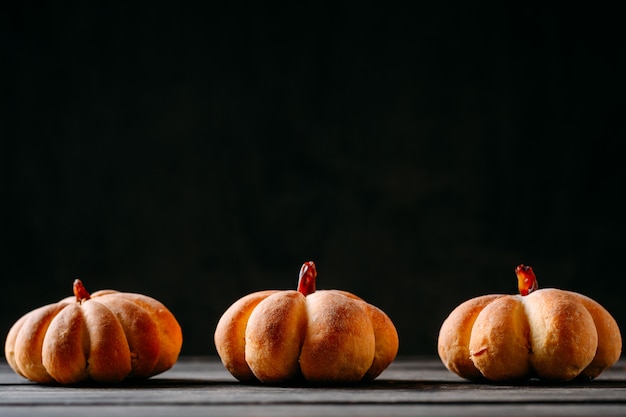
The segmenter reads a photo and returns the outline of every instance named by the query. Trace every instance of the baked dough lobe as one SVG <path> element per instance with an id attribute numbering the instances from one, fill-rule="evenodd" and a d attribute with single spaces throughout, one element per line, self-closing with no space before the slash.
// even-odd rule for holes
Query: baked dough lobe
<path id="1" fill-rule="evenodd" d="M 247 323 L 250 316 L 257 305 L 266 298 L 279 291 L 271 290 L 266 290 L 253 293 L 239 299 L 226 310 L 218 322 L 214 335 L 214 340 L 217 352 L 226 368 L 234 377 L 243 382 L 255 380 L 256 378 L 246 361 L 245 354 L 245 339 Z"/>

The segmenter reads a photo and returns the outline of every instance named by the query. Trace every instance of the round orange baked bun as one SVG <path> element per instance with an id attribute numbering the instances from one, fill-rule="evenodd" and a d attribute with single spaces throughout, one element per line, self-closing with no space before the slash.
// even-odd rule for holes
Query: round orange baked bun
<path id="1" fill-rule="evenodd" d="M 451 371 L 466 379 L 485 379 L 493 381 L 508 381 L 535 378 L 553 381 L 568 381 L 578 378 L 590 380 L 615 363 L 621 355 L 622 343 L 620 331 L 614 318 L 597 302 L 581 294 L 557 289 L 538 289 L 536 278 L 531 266 L 519 265 L 516 270 L 520 295 L 486 295 L 469 300 L 456 307 L 442 325 L 438 340 L 438 353 L 445 366 Z"/>
<path id="2" fill-rule="evenodd" d="M 259 381 L 265 383 L 284 383 L 302 378 L 307 381 L 319 383 L 343 383 L 372 380 L 378 376 L 395 358 L 398 348 L 398 335 L 392 322 L 383 311 L 348 292 L 336 290 L 315 290 L 316 269 L 313 262 L 306 262 L 301 269 L 298 290 L 278 291 L 262 291 L 250 294 L 240 299 L 227 309 L 217 324 L 214 336 L 216 349 L 225 367 L 240 381 Z"/>
<path id="3" fill-rule="evenodd" d="M 5 344 L 5 356 L 10 367 L 18 374 L 33 381 L 43 383 L 57 382 L 63 384 L 73 384 L 89 380 L 104 383 L 116 383 L 128 378 L 147 378 L 171 368 L 177 360 L 182 344 L 181 328 L 173 315 L 163 304 L 152 298 L 140 294 L 103 290 L 89 294 L 79 279 L 74 284 L 74 296 L 29 312 L 18 320 L 9 331 Z"/>

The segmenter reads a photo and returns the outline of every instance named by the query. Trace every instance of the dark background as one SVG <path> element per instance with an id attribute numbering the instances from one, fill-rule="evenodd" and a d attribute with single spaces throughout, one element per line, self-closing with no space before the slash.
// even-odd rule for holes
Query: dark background
<path id="1" fill-rule="evenodd" d="M 219 316 L 235 299 L 258 290 L 295 288 L 301 263 L 313 259 L 319 268 L 318 288 L 345 288 L 386 311 L 398 327 L 402 354 L 435 354 L 438 329 L 449 312 L 462 301 L 486 293 L 516 293 L 515 265 L 525 263 L 534 266 L 541 286 L 567 288 L 590 296 L 608 308 L 623 329 L 626 324 L 623 265 L 625 224 L 624 119 L 624 53 L 621 15 L 612 9 L 522 5 L 431 2 L 406 9 L 360 2 L 315 2 L 277 7 L 259 5 L 191 6 L 153 2 L 123 6 L 78 4 L 73 9 L 24 1 L 0 13 L 1 70 L 1 262 L 3 299 L 0 303 L 0 334 L 24 313 L 71 294 L 72 279 L 80 277 L 90 291 L 106 288 L 145 293 L 167 304 L 181 323 L 185 338 L 183 354 L 215 354 L 212 335 Z"/>

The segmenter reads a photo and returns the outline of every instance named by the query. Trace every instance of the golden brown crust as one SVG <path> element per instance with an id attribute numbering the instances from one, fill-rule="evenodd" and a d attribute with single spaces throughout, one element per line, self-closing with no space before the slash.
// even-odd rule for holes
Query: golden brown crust
<path id="1" fill-rule="evenodd" d="M 297 291 L 281 291 L 264 299 L 258 304 L 249 317 L 245 333 L 245 359 L 253 373 L 262 383 L 276 383 L 292 379 L 299 371 L 298 361 L 306 327 L 306 315 L 305 296 Z"/>
<path id="2" fill-rule="evenodd" d="M 214 335 L 214 341 L 216 349 L 224 365 L 234 377 L 243 382 L 257 379 L 245 360 L 245 333 L 249 316 L 257 305 L 263 300 L 272 294 L 279 292 L 276 290 L 267 290 L 253 293 L 241 298 L 231 305 L 224 313 L 218 322 Z"/>
<path id="3" fill-rule="evenodd" d="M 354 382 L 361 380 L 373 363 L 375 352 L 375 339 L 373 327 L 368 313 L 361 302 L 332 291 L 319 291 L 306 297 L 307 324 L 305 337 L 300 357 L 300 365 L 302 373 L 308 381 L 321 383 Z"/>
<path id="4" fill-rule="evenodd" d="M 116 296 L 132 302 L 145 310 L 150 316 L 158 328 L 159 356 L 150 376 L 161 373 L 171 368 L 176 362 L 182 346 L 183 341 L 182 330 L 174 315 L 160 302 L 155 299 L 142 294 L 132 293 L 119 293 L 109 290 L 104 290 L 93 294 L 92 299 L 98 294 L 109 297 L 117 294 Z M 96 300 L 104 298 L 99 296 Z"/>
<path id="5" fill-rule="evenodd" d="M 120 323 L 125 335 L 130 355 L 131 370 L 127 377 L 136 378 L 147 378 L 154 375 L 157 364 L 161 354 L 161 344 L 159 327 L 149 312 L 144 308 L 123 297 L 117 296 L 104 296 L 99 297 L 95 300 L 103 305 L 114 314 L 116 319 Z"/>
<path id="6" fill-rule="evenodd" d="M 534 377 L 556 381 L 568 381 L 578 376 L 589 379 L 595 377 L 618 360 L 621 353 L 621 338 L 617 324 L 607 311 L 595 301 L 576 293 L 554 289 L 542 289 L 525 296 L 485 296 L 466 301 L 454 310 L 442 325 L 438 345 L 439 355 L 447 368 L 465 378 L 472 379 L 483 376 L 490 380 L 498 381 Z"/>
<path id="7" fill-rule="evenodd" d="M 338 294 L 340 294 L 351 299 L 365 302 L 362 298 L 350 292 L 343 290 L 331 289 L 333 290 L 318 290 L 321 291 L 329 291 Z"/>
<path id="8" fill-rule="evenodd" d="M 67 304 L 52 304 L 38 308 L 23 316 L 15 323 L 9 332 L 5 345 L 5 354 L 7 361 L 14 371 L 20 375 L 33 381 L 45 383 L 52 382 L 53 378 L 49 374 L 43 364 L 41 347 L 45 335 L 52 320 Z"/>
<path id="9" fill-rule="evenodd" d="M 335 290 L 321 290 L 305 296 L 296 291 L 269 291 L 254 293 L 240 299 L 225 311 L 217 325 L 214 338 L 218 353 L 227 369 L 240 381 L 258 380 L 268 383 L 286 382 L 301 374 L 306 380 L 325 383 L 350 382 L 372 379 L 379 375 L 394 359 L 398 349 L 398 337 L 395 327 L 387 315 L 379 309 L 368 304 L 360 298 L 348 292 Z"/>
<path id="10" fill-rule="evenodd" d="M 21 370 L 16 357 L 15 348 L 16 340 L 19 333 L 21 329 L 28 319 L 29 317 L 28 315 L 24 315 L 11 327 L 7 335 L 5 343 L 5 357 L 9 365 L 15 372 L 21 376 L 26 377 Z M 43 309 L 50 306 L 44 306 Z M 41 362 L 39 359 L 39 363 Z"/>
<path id="11" fill-rule="evenodd" d="M 89 375 L 87 369 L 87 354 L 90 342 L 88 333 L 80 305 L 76 304 L 69 304 L 54 317 L 45 335 L 41 349 L 44 366 L 51 376 L 58 382 L 62 384 L 76 383 L 87 379 Z"/>
<path id="12" fill-rule="evenodd" d="M 577 298 L 584 306 L 591 315 L 597 332 L 598 342 L 597 349 L 593 360 L 583 371 L 580 376 L 586 379 L 592 379 L 596 377 L 603 371 L 617 362 L 621 355 L 622 347 L 622 340 L 619 328 L 615 320 L 605 308 L 589 297 L 576 293 L 570 292 L 571 295 Z"/>
<path id="13" fill-rule="evenodd" d="M 56 304 L 45 306 L 28 313 L 16 322 L 10 331 L 5 344 L 5 355 L 11 367 L 19 374 L 36 382 L 46 383 L 56 381 L 63 384 L 70 384 L 89 379 L 109 383 L 118 382 L 128 377 L 148 377 L 171 367 L 177 359 L 182 343 L 182 332 L 174 316 L 160 302 L 143 295 L 106 290 L 94 293 L 91 298 L 78 303 L 75 298 L 69 297 Z"/>
<path id="14" fill-rule="evenodd" d="M 442 324 L 438 339 L 438 352 L 441 359 L 444 364 L 449 370 L 466 379 L 474 379 L 481 378 L 482 374 L 475 366 L 471 359 L 469 348 L 472 327 L 479 313 L 489 304 L 504 295 L 486 295 L 467 300 L 454 309 Z"/>
<path id="15" fill-rule="evenodd" d="M 374 359 L 363 380 L 369 381 L 374 379 L 382 373 L 395 358 L 397 354 L 399 346 L 399 340 L 397 331 L 391 319 L 380 309 L 370 304 L 363 302 L 364 307 L 367 309 L 374 332 L 375 340 L 375 350 Z"/>
<path id="16" fill-rule="evenodd" d="M 472 328 L 469 346 L 470 357 L 474 365 L 481 373 L 486 378 L 493 381 L 514 380 L 526 377 L 530 372 L 529 355 L 530 346 L 528 341 L 529 327 L 520 297 L 514 296 L 505 296 L 494 300 L 483 309 L 477 316 Z"/>
<path id="17" fill-rule="evenodd" d="M 531 364 L 536 373 L 540 378 L 558 381 L 568 381 L 579 375 L 592 361 L 597 347 L 597 333 L 591 316 L 581 303 L 571 296 L 568 292 L 555 289 L 543 289 L 532 293 L 523 298 L 530 327 L 530 338 L 532 353 L 530 357 Z"/>
<path id="18" fill-rule="evenodd" d="M 373 362 L 363 378 L 364 381 L 369 381 L 374 379 L 382 373 L 396 357 L 399 346 L 399 339 L 397 331 L 392 321 L 385 312 L 352 293 L 342 290 L 327 290 L 334 293 L 342 295 L 351 299 L 360 301 L 363 308 L 365 308 L 368 312 L 374 332 L 375 340 L 375 353 Z"/>
<path id="19" fill-rule="evenodd" d="M 129 345 L 121 324 L 115 315 L 105 306 L 93 298 L 82 303 L 82 313 L 87 331 L 89 343 L 89 348 L 85 351 L 87 355 L 87 372 L 92 380 L 105 383 L 116 383 L 121 381 L 129 375 L 132 369 Z"/>

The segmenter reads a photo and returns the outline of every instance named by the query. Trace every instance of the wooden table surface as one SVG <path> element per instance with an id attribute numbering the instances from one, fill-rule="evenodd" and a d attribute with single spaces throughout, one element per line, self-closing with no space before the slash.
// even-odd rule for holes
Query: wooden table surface
<path id="1" fill-rule="evenodd" d="M 441 416 L 543 416 L 626 416 L 626 360 L 621 361 L 592 382 L 552 385 L 531 381 L 522 385 L 508 384 L 501 385 L 472 383 L 461 379 L 447 371 L 437 358 L 399 358 L 373 382 L 361 385 L 328 387 L 244 385 L 238 382 L 225 370 L 216 357 L 200 358 L 181 358 L 174 368 L 149 380 L 110 387 L 88 385 L 77 387 L 34 384 L 18 376 L 4 363 L 0 362 L 0 416 L 102 416 L 245 416 L 250 417 L 273 416 L 414 416 L 418 415 Z"/>

